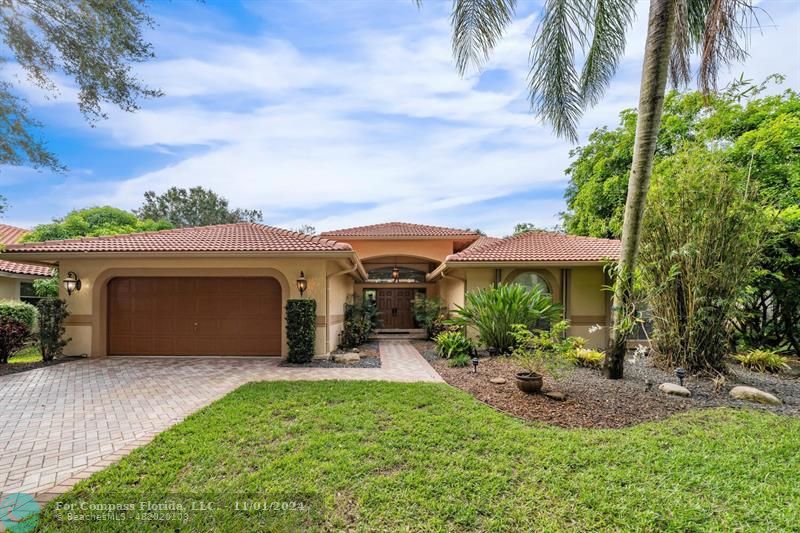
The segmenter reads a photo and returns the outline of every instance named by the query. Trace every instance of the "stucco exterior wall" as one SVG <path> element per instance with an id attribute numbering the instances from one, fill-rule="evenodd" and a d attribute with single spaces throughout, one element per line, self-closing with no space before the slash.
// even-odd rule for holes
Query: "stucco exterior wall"
<path id="1" fill-rule="evenodd" d="M 328 285 L 329 310 L 328 319 L 328 341 L 326 353 L 336 349 L 339 343 L 339 337 L 344 325 L 344 308 L 345 304 L 353 301 L 354 281 L 351 276 L 334 274 L 329 278 Z M 335 265 L 329 265 L 330 272 L 334 273 L 338 271 Z"/>
<path id="2" fill-rule="evenodd" d="M 82 282 L 82 289 L 68 296 L 62 286 L 60 296 L 67 302 L 71 315 L 66 326 L 66 335 L 72 339 L 64 350 L 67 355 L 87 354 L 92 357 L 106 355 L 105 322 L 105 287 L 111 278 L 123 276 L 273 276 L 282 284 L 282 307 L 288 298 L 300 297 L 295 281 L 301 269 L 309 281 L 305 297 L 317 300 L 317 321 L 315 350 L 317 354 L 325 354 L 327 347 L 326 285 L 327 261 L 322 258 L 231 258 L 219 257 L 193 258 L 189 257 L 164 258 L 130 257 L 117 259 L 71 258 L 62 260 L 59 266 L 62 272 L 75 271 Z M 285 322 L 281 326 L 283 338 L 281 355 L 286 355 Z"/>
<path id="3" fill-rule="evenodd" d="M 19 290 L 19 280 L 15 278 L 0 275 L 0 300 L 8 299 L 9 300 L 18 300 L 20 295 Z"/>
<path id="4" fill-rule="evenodd" d="M 448 240 L 349 240 L 345 238 L 340 238 L 336 240 L 350 244 L 362 261 L 375 257 L 394 256 L 407 256 L 425 258 L 437 262 L 442 262 L 449 255 L 453 253 L 453 242 Z"/>
<path id="5" fill-rule="evenodd" d="M 602 287 L 606 283 L 602 266 L 587 266 L 585 267 L 568 267 L 569 278 L 567 313 L 571 324 L 568 334 L 585 338 L 588 346 L 597 349 L 605 349 L 607 345 L 607 327 L 592 333 L 588 331 L 595 323 L 605 327 L 608 321 L 608 294 Z M 501 268 L 500 277 L 503 283 L 511 283 L 519 272 L 530 271 L 538 273 L 547 280 L 552 292 L 554 301 L 562 303 L 562 269 L 554 267 L 533 267 Z M 490 287 L 496 280 L 496 269 L 488 268 L 466 268 L 452 272 L 466 279 L 466 291 Z M 452 293 L 447 293 L 448 304 L 458 298 Z M 460 300 L 463 302 L 463 293 Z"/>

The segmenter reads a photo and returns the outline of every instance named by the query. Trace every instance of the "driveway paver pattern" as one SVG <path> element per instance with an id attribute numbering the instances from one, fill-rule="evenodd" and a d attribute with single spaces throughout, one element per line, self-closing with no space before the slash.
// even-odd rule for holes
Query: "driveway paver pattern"
<path id="1" fill-rule="evenodd" d="M 40 501 L 46 501 L 67 490 L 77 482 L 106 467 L 149 441 L 156 435 L 239 386 L 251 381 L 302 380 L 376 380 L 406 382 L 442 382 L 441 378 L 412 345 L 404 341 L 389 341 L 380 343 L 382 368 L 303 368 L 281 367 L 279 358 L 175 358 L 111 357 L 72 362 L 0 377 L 0 494 L 19 492 L 35 494 Z"/>

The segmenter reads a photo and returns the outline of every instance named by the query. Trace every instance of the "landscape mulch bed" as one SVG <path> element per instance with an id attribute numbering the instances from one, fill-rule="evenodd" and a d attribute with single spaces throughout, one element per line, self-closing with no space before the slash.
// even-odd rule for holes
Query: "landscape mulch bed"
<path id="1" fill-rule="evenodd" d="M 334 361 L 332 356 L 324 358 L 314 358 L 311 362 L 303 364 L 297 364 L 289 363 L 284 361 L 279 366 L 309 368 L 381 368 L 381 363 L 379 351 L 379 346 L 377 342 L 369 342 L 358 347 L 358 351 L 361 356 L 359 362 L 349 363 L 338 363 Z M 344 353 L 344 351 L 338 350 L 333 354 Z"/>
<path id="2" fill-rule="evenodd" d="M 77 357 L 66 357 L 58 358 L 46 363 L 42 361 L 27 363 L 8 363 L 0 366 L 0 376 L 13 374 L 26 371 L 56 365 L 82 359 L 84 358 L 76 356 Z"/>
<path id="3" fill-rule="evenodd" d="M 568 428 L 586 427 L 597 428 L 617 428 L 664 418 L 678 412 L 693 408 L 724 406 L 756 408 L 800 417 L 800 380 L 795 376 L 760 374 L 737 367 L 732 367 L 725 384 L 717 391 L 712 380 L 689 377 L 685 383 L 694 395 L 688 399 L 666 395 L 658 391 L 658 384 L 677 381 L 673 374 L 654 367 L 647 360 L 641 359 L 635 362 L 626 362 L 626 374 L 624 380 L 608 380 L 596 369 L 577 368 L 557 381 L 545 377 L 543 392 L 558 391 L 566 395 L 566 401 L 553 400 L 542 394 L 529 395 L 517 390 L 514 374 L 521 370 L 507 357 L 481 357 L 477 374 L 471 368 L 450 368 L 446 361 L 436 357 L 432 343 L 419 341 L 413 344 L 433 366 L 446 382 L 471 394 L 484 403 L 515 416 Z M 728 394 L 729 389 L 738 384 L 750 385 L 775 394 L 785 402 L 780 406 L 766 406 L 732 399 Z M 506 379 L 505 384 L 493 384 L 489 380 L 498 377 Z"/>

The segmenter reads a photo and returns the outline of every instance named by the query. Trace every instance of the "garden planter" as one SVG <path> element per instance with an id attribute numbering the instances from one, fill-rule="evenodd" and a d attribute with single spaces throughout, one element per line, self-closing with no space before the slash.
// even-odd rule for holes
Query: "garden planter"
<path id="1" fill-rule="evenodd" d="M 532 394 L 540 392 L 543 384 L 543 378 L 540 374 L 528 372 L 520 372 L 515 375 L 517 387 L 522 391 L 528 394 Z"/>

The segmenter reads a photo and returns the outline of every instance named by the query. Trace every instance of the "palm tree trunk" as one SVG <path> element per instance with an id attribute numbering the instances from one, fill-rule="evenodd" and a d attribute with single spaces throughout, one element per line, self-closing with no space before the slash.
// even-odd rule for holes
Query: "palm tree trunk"
<path id="1" fill-rule="evenodd" d="M 648 31 L 644 57 L 633 160 L 629 179 L 623 227 L 620 260 L 618 267 L 613 304 L 613 323 L 610 336 L 610 347 L 604 363 L 604 372 L 609 379 L 622 379 L 627 340 L 632 328 L 632 294 L 635 263 L 639 245 L 645 202 L 650 180 L 665 95 L 677 0 L 651 0 L 648 24 Z"/>

